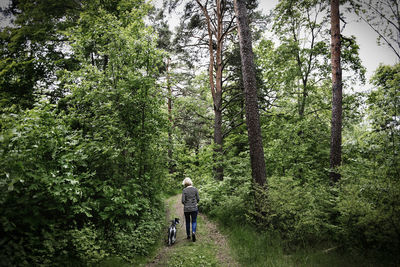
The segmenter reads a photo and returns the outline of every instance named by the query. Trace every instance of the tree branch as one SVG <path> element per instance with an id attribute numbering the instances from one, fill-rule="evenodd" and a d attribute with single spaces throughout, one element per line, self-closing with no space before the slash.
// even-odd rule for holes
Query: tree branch
<path id="1" fill-rule="evenodd" d="M 364 18 L 362 16 L 361 19 L 365 22 L 380 36 L 386 43 L 394 52 L 399 59 L 400 59 L 400 55 L 392 45 L 385 37 L 382 33 L 381 33 L 374 27 L 370 24 L 371 23 Z"/>
<path id="2" fill-rule="evenodd" d="M 229 106 L 229 104 L 235 100 L 239 97 L 244 95 L 244 93 L 240 93 L 238 94 L 237 94 L 227 101 L 223 107 L 221 108 L 221 112 L 222 111 Z"/>

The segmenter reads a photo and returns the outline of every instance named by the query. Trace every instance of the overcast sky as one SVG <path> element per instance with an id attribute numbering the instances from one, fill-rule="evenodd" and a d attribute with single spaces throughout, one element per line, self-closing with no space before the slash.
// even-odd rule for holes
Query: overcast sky
<path id="1" fill-rule="evenodd" d="M 357 22 L 357 16 L 354 14 L 346 14 L 347 25 L 346 25 L 342 35 L 349 36 L 353 35 L 357 37 L 357 42 L 360 47 L 360 57 L 364 66 L 366 67 L 367 71 L 366 77 L 367 81 L 380 64 L 392 65 L 396 63 L 396 56 L 392 50 L 384 46 L 377 46 L 377 34 L 365 23 L 361 22 Z M 260 8 L 266 12 L 268 12 L 273 9 L 278 2 L 278 0 L 259 0 L 259 4 Z"/>
<path id="2" fill-rule="evenodd" d="M 348 36 L 355 35 L 360 48 L 359 54 L 363 64 L 367 70 L 366 76 L 367 82 L 380 64 L 384 64 L 391 65 L 395 64 L 397 59 L 393 51 L 385 46 L 377 46 L 377 34 L 365 23 L 361 22 L 357 22 L 357 16 L 354 14 L 346 14 L 346 26 L 343 32 L 344 35 Z M 266 14 L 274 8 L 279 1 L 277 0 L 259 0 L 259 7 Z M 179 17 L 176 13 L 169 18 L 170 22 L 171 31 L 176 26 Z M 163 0 L 154 0 L 155 5 L 158 6 Z"/>
<path id="3" fill-rule="evenodd" d="M 7 7 L 8 5 L 9 0 L 0 0 L 0 8 L 2 9 Z M 3 27 L 5 24 L 5 19 L 3 15 L 1 13 L 0 16 L 0 27 Z"/>
<path id="4" fill-rule="evenodd" d="M 348 36 L 353 35 L 357 37 L 357 40 L 360 47 L 360 56 L 364 65 L 367 69 L 367 79 L 369 79 L 373 73 L 380 64 L 387 64 L 391 65 L 397 63 L 395 54 L 388 48 L 384 46 L 378 46 L 376 41 L 377 37 L 376 33 L 366 24 L 361 22 L 357 22 L 357 17 L 355 15 L 347 17 L 347 24 L 344 30 L 343 34 Z M 278 0 L 259 0 L 260 8 L 266 13 L 273 9 L 278 2 Z M 171 25 L 171 30 L 177 23 L 178 16 L 176 15 L 172 17 L 170 25 Z M 8 5 L 9 0 L 0 0 L 0 7 L 4 8 Z M 5 19 L 0 15 L 0 26 L 4 25 Z M 154 3 L 161 3 L 163 0 L 154 0 Z"/>

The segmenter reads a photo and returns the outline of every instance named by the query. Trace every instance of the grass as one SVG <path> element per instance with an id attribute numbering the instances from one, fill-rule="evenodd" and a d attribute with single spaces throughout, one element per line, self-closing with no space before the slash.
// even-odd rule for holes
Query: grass
<path id="1" fill-rule="evenodd" d="M 332 267 L 338 266 L 343 267 L 362 267 L 400 266 L 396 264 L 391 256 L 386 256 L 376 253 L 361 251 L 344 251 L 332 244 L 316 244 L 312 246 L 306 247 L 301 246 L 288 248 L 286 242 L 280 238 L 279 234 L 264 232 L 261 233 L 251 226 L 231 223 L 229 225 L 221 224 L 219 228 L 228 238 L 229 245 L 235 258 L 242 266 L 251 267 L 279 267 L 283 266 L 288 267 L 294 266 L 299 267 L 323 267 L 327 266 Z M 218 248 L 208 237 L 210 235 L 205 228 L 203 218 L 198 216 L 197 242 L 193 242 L 185 239 L 185 226 L 183 221 L 178 228 L 178 240 L 173 246 L 167 249 L 156 266 L 175 267 L 197 266 L 226 267 L 223 263 L 218 262 L 216 255 Z M 129 266 L 133 265 L 125 262 L 119 258 L 111 258 L 98 265 L 99 267 Z M 174 208 L 174 204 L 177 200 L 176 196 L 167 200 L 166 205 L 169 211 L 167 220 L 178 216 Z M 143 266 L 146 259 L 138 259 L 133 266 Z M 165 239 L 159 241 L 157 248 L 165 246 Z M 154 257 L 150 255 L 147 260 Z"/>
<path id="2" fill-rule="evenodd" d="M 185 224 L 183 221 L 178 227 L 177 241 L 173 246 L 166 249 L 161 259 L 157 264 L 157 266 L 168 267 L 187 267 L 191 266 L 208 267 L 224 267 L 223 265 L 219 264 L 216 258 L 216 253 L 217 249 L 215 244 L 207 237 L 209 234 L 204 226 L 203 218 L 198 215 L 197 241 L 195 242 L 186 239 Z M 154 253 L 146 257 L 141 258 L 137 258 L 133 264 L 129 264 L 122 259 L 117 257 L 105 259 L 98 267 L 106 267 L 145 266 L 145 263 L 154 258 L 156 253 L 163 249 L 162 247 L 166 246 L 166 240 L 161 238 L 156 248 Z M 179 196 L 167 198 L 166 205 L 168 212 L 166 219 L 166 222 L 175 217 L 179 216 L 174 208 L 174 205 L 177 201 Z M 163 229 L 162 235 L 166 230 Z"/>
<path id="3" fill-rule="evenodd" d="M 215 267 L 220 266 L 217 261 L 215 253 L 216 249 L 215 245 L 206 237 L 207 233 L 203 226 L 204 224 L 202 218 L 198 216 L 198 225 L 197 234 L 198 238 L 196 242 L 192 242 L 191 240 L 187 240 L 182 238 L 185 235 L 184 230 L 185 232 L 184 226 L 178 230 L 182 237 L 175 243 L 172 249 L 168 250 L 167 255 L 165 255 L 163 262 L 160 262 L 159 266 L 177 267 L 194 266 L 205 266 Z"/>
<path id="4" fill-rule="evenodd" d="M 290 259 L 284 256 L 282 246 L 279 239 L 273 236 L 258 233 L 250 227 L 235 225 L 228 228 L 224 228 L 223 232 L 228 233 L 228 237 L 229 243 L 239 263 L 243 266 L 290 266 Z"/>
<path id="5" fill-rule="evenodd" d="M 215 267 L 220 266 L 217 261 L 215 253 L 216 249 L 215 245 L 210 239 L 206 238 L 209 234 L 204 226 L 203 218 L 199 216 L 197 218 L 198 224 L 196 236 L 198 237 L 196 243 L 186 239 L 185 222 L 182 220 L 178 226 L 177 242 L 165 252 L 166 253 L 159 264 L 159 266 L 175 267 L 196 266 L 208 266 Z M 180 195 L 168 199 L 166 205 L 169 212 L 167 219 L 168 220 L 179 216 L 173 205 L 179 201 Z"/>
<path id="6" fill-rule="evenodd" d="M 173 206 L 177 200 L 180 196 L 178 194 L 177 196 L 171 197 L 167 199 L 166 204 L 167 207 L 165 208 L 169 211 L 169 215 L 167 215 L 167 221 L 168 221 L 173 218 L 177 217 L 178 215 L 173 207 Z"/>
<path id="7" fill-rule="evenodd" d="M 396 266 L 395 264 L 391 264 L 389 259 L 380 258 L 376 255 L 370 255 L 354 252 L 342 251 L 333 246 L 324 245 L 323 244 L 305 248 L 299 247 L 290 250 L 286 249 L 286 246 L 277 234 L 266 233 L 260 233 L 250 226 L 234 225 L 223 226 L 223 232 L 228 235 L 229 244 L 237 260 L 242 266 L 255 267 L 290 266 L 303 267 L 323 267 L 327 266 L 354 267 L 361 267 Z"/>
<path id="8" fill-rule="evenodd" d="M 132 264 L 125 261 L 121 258 L 117 257 L 111 257 L 106 259 L 96 266 L 101 267 L 125 267 L 132 266 Z"/>

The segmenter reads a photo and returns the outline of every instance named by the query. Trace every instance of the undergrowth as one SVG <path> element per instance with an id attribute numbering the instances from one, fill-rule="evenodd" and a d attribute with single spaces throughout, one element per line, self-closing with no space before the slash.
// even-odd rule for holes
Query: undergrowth
<path id="1" fill-rule="evenodd" d="M 238 262 L 243 266 L 249 267 L 264 266 L 295 266 L 299 267 L 322 266 L 320 267 L 329 266 L 354 267 L 361 266 L 365 267 L 372 266 L 376 267 L 381 266 L 397 266 L 389 261 L 390 259 L 369 252 L 355 251 L 343 251 L 340 247 L 327 243 L 315 244 L 314 246 L 300 247 L 302 246 L 291 247 L 282 239 L 279 234 L 268 232 L 261 232 L 253 227 L 239 224 L 232 223 L 223 225 L 221 223 L 222 232 L 228 236 L 229 244 Z"/>

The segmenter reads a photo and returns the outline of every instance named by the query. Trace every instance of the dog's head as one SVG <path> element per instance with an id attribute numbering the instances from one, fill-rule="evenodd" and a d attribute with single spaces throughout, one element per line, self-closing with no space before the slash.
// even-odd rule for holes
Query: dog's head
<path id="1" fill-rule="evenodd" d="M 172 220 L 172 223 L 175 224 L 179 224 L 180 220 L 179 218 L 174 218 L 176 219 Z"/>

